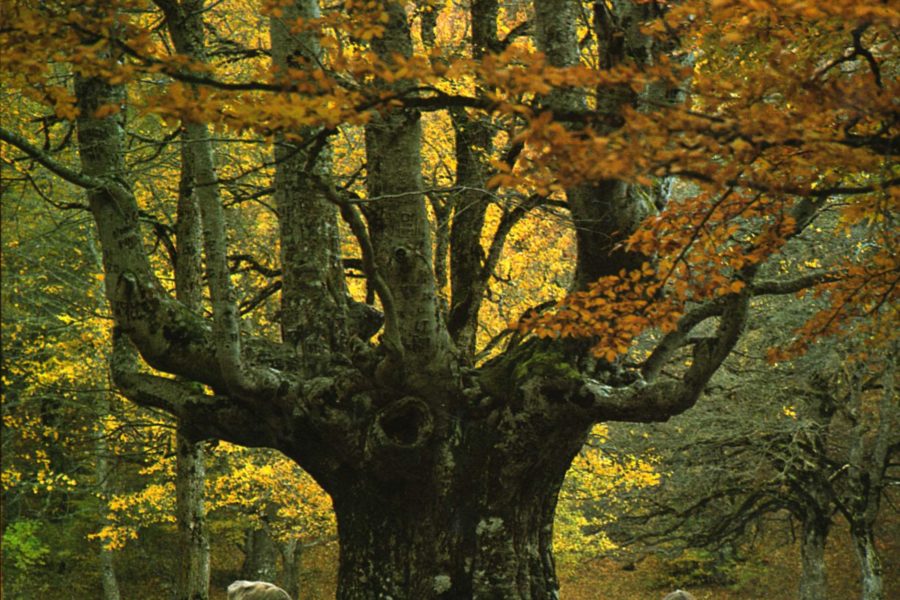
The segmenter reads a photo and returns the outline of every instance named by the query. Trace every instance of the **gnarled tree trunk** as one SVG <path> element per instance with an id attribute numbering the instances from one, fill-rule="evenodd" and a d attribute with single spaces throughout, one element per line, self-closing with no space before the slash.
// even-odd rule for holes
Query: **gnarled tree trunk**
<path id="1" fill-rule="evenodd" d="M 451 421 L 432 425 L 428 413 L 416 414 L 415 400 L 408 398 L 394 402 L 408 407 L 377 421 L 370 435 L 378 441 L 372 448 L 373 467 L 332 487 L 341 545 L 339 592 L 341 598 L 379 598 L 372 590 L 398 598 L 557 598 L 558 591 L 552 552 L 553 517 L 560 485 L 571 460 L 580 447 L 590 425 L 587 420 L 574 420 L 554 429 L 550 401 L 546 397 L 548 424 L 517 424 L 515 416 L 494 413 L 476 422 Z M 536 445 L 544 449 L 540 454 L 531 451 Z"/>

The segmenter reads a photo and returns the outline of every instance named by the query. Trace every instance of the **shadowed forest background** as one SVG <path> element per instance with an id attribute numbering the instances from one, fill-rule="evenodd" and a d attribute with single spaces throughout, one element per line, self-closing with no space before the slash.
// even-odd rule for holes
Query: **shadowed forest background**
<path id="1" fill-rule="evenodd" d="M 405 2 L 126 0 L 85 2 L 5 0 L 0 8 L 0 198 L 2 214 L 2 597 L 221 599 L 235 578 L 277 582 L 296 599 L 369 598 L 650 599 L 681 587 L 701 599 L 900 598 L 900 396 L 897 392 L 900 174 L 898 167 L 900 10 L 884 2 L 421 0 Z"/>

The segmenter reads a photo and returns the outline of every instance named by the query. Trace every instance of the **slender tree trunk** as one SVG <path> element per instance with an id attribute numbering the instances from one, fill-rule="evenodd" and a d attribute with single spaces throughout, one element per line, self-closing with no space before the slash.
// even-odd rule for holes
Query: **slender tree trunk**
<path id="1" fill-rule="evenodd" d="M 180 422 L 176 436 L 176 517 L 179 539 L 180 562 L 176 590 L 176 600 L 207 600 L 209 596 L 210 550 L 204 504 L 205 466 L 205 450 L 202 442 L 194 442 L 184 431 L 185 423 Z M 183 139 L 181 150 L 181 175 L 176 220 L 176 247 L 175 276 L 176 298 L 190 309 L 200 313 L 202 306 L 201 218 L 195 191 L 196 181 L 190 150 Z"/>
<path id="2" fill-rule="evenodd" d="M 874 534 L 871 528 L 864 525 L 851 526 L 851 532 L 854 542 L 854 548 L 860 569 L 862 585 L 862 600 L 884 600 L 885 596 L 884 592 L 883 569 L 879 554 L 875 544 Z"/>
<path id="3" fill-rule="evenodd" d="M 828 529 L 828 520 L 815 515 L 810 515 L 802 522 L 801 559 L 800 600 L 823 600 L 827 598 L 827 591 L 826 568 L 824 555 Z"/>
<path id="4" fill-rule="evenodd" d="M 895 378 L 898 350 L 896 344 L 887 350 L 881 378 L 881 396 L 876 409 L 866 408 L 864 402 L 866 395 L 861 386 L 853 390 L 852 401 L 856 420 L 854 428 L 854 443 L 850 455 L 849 486 L 846 493 L 849 497 L 851 533 L 860 570 L 863 600 L 884 600 L 883 568 L 875 543 L 874 528 L 880 511 L 881 501 L 886 488 L 886 476 L 894 450 L 900 443 L 900 405 L 897 401 Z"/>
<path id="5" fill-rule="evenodd" d="M 117 578 L 114 567 L 113 552 L 102 548 L 100 552 L 101 568 L 101 576 L 104 600 L 120 600 L 120 595 Z"/>
<path id="6" fill-rule="evenodd" d="M 490 157 L 496 128 L 487 117 L 471 117 L 462 109 L 450 111 L 455 133 L 456 184 L 460 189 L 453 198 L 453 218 L 450 230 L 450 245 L 451 301 L 447 322 L 448 330 L 462 356 L 469 361 L 474 361 L 476 345 L 478 315 L 491 270 L 486 263 L 481 240 L 487 209 L 492 199 L 486 191 L 490 170 Z M 479 60 L 493 47 L 497 45 L 497 19 L 499 7 L 497 0 L 474 0 L 471 4 L 471 50 L 473 59 Z M 479 92 L 484 92 L 478 83 Z"/>
<path id="7" fill-rule="evenodd" d="M 95 476 L 101 500 L 101 526 L 110 524 L 107 515 L 109 511 L 108 502 L 113 490 L 111 485 L 112 471 L 109 462 L 109 450 L 104 423 L 111 410 L 110 395 L 106 392 L 101 392 L 98 397 L 96 406 L 97 426 L 94 449 L 95 453 Z M 115 568 L 114 553 L 101 544 L 99 557 L 104 600 L 120 600 L 120 593 Z M 102 269 L 102 257 L 93 238 L 88 238 L 87 250 L 94 260 L 96 269 Z M 96 294 L 97 302 L 96 310 L 101 315 L 106 307 L 99 299 L 103 297 L 102 290 L 98 289 Z"/>
<path id="8" fill-rule="evenodd" d="M 277 574 L 277 566 L 278 548 L 276 543 L 268 531 L 263 527 L 248 530 L 246 534 L 245 549 L 245 558 L 241 570 L 242 579 L 265 581 L 275 583 Z"/>
<path id="9" fill-rule="evenodd" d="M 95 450 L 96 460 L 95 472 L 103 502 L 101 506 L 103 525 L 108 524 L 105 516 L 108 511 L 107 502 L 111 491 L 110 480 L 111 473 L 108 460 L 108 451 L 102 417 L 99 421 Z M 104 600 L 120 600 L 120 593 L 114 565 L 114 553 L 101 544 L 100 555 L 100 566 Z M 105 394 L 101 394 L 101 414 L 105 417 L 109 412 L 109 402 Z"/>
<path id="10" fill-rule="evenodd" d="M 393 364 L 385 364 L 380 373 L 383 381 L 393 380 L 390 385 L 395 385 L 404 377 L 413 377 L 421 381 L 405 381 L 414 389 L 433 377 L 446 375 L 450 342 L 440 320 L 433 273 L 432 238 L 422 188 L 421 166 L 422 128 L 419 112 L 406 110 L 375 117 L 365 126 L 365 138 L 367 173 L 367 191 L 371 204 L 366 213 L 375 259 L 391 295 L 390 308 L 386 307 L 385 342 L 393 343 L 395 358 L 407 352 L 404 358 L 405 374 Z M 390 65 L 396 55 L 411 56 L 413 47 L 405 11 L 401 3 L 386 3 L 385 12 L 388 17 L 383 37 L 372 41 L 373 50 Z M 395 330 L 400 338 L 395 342 L 386 342 Z M 392 86 L 409 85 L 411 81 L 397 81 Z M 379 88 L 392 89 L 380 81 Z"/>
<path id="11" fill-rule="evenodd" d="M 581 288 L 601 277 L 616 274 L 621 268 L 636 269 L 647 258 L 637 253 L 626 251 L 621 243 L 651 211 L 651 204 L 644 200 L 637 186 L 620 180 L 605 179 L 571 186 L 565 192 L 573 223 L 578 247 L 578 258 L 575 271 L 574 288 Z M 632 61 L 640 65 L 649 65 L 652 39 L 641 32 L 641 23 L 650 16 L 651 3 L 618 0 L 610 3 L 595 2 L 594 26 L 598 47 L 598 59 L 607 69 Z M 537 46 L 545 53 L 550 64 L 557 67 L 572 67 L 580 64 L 582 60 L 579 42 L 578 25 L 583 9 L 582 4 L 574 0 L 542 0 L 534 2 Z M 600 87 L 597 91 L 598 108 L 615 115 L 638 101 L 635 94 L 628 85 Z M 546 107 L 555 110 L 584 110 L 587 105 L 586 93 L 574 88 L 557 88 L 542 99 Z M 618 127 L 619 123 L 614 121 L 608 125 L 610 132 Z"/>
<path id="12" fill-rule="evenodd" d="M 299 585 L 299 570 L 298 565 L 300 554 L 298 551 L 300 544 L 298 538 L 294 538 L 279 544 L 278 546 L 282 561 L 282 566 L 280 579 L 282 587 L 287 591 L 290 596 L 296 600 L 300 600 Z"/>
<path id="13" fill-rule="evenodd" d="M 327 145 L 295 145 L 287 141 L 284 131 L 276 135 L 275 197 L 279 213 L 281 265 L 282 269 L 281 320 L 283 340 L 294 346 L 302 365 L 313 373 L 319 364 L 326 364 L 331 351 L 343 349 L 347 344 L 346 315 L 347 293 L 340 253 L 340 236 L 337 224 L 337 207 L 326 198 L 319 185 L 330 175 L 330 152 Z M 297 0 L 282 4 L 280 15 L 271 19 L 272 65 L 281 73 L 289 69 L 304 69 L 306 64 L 315 64 L 322 59 L 318 36 L 309 32 L 292 33 L 290 25 L 300 19 L 316 19 L 321 17 L 316 0 Z M 303 139 L 311 139 L 322 130 L 308 127 L 289 132 Z M 323 314 L 329 314 L 329 319 L 319 318 Z"/>
<path id="14" fill-rule="evenodd" d="M 177 437 L 176 476 L 176 516 L 179 538 L 180 563 L 176 590 L 177 600 L 207 600 L 209 596 L 210 550 L 203 499 L 205 479 L 205 468 L 204 463 L 205 453 L 202 443 L 194 443 L 180 432 Z"/>

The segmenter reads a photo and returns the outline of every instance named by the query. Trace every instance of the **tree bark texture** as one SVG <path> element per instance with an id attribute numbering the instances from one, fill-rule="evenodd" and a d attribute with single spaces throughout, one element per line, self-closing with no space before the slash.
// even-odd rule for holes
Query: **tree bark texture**
<path id="1" fill-rule="evenodd" d="M 245 538 L 244 549 L 245 557 L 241 569 L 241 579 L 253 581 L 263 581 L 275 583 L 277 574 L 277 562 L 279 551 L 277 543 L 265 527 L 258 527 L 247 530 Z"/>
<path id="2" fill-rule="evenodd" d="M 827 586 L 825 556 L 825 548 L 829 525 L 829 521 L 827 517 L 809 513 L 802 523 L 801 560 L 801 572 L 799 594 L 800 600 L 821 600 L 827 598 Z"/>
<path id="3" fill-rule="evenodd" d="M 326 198 L 320 187 L 320 181 L 328 175 L 330 163 L 327 147 L 322 144 L 314 145 L 312 149 L 287 142 L 284 133 L 290 133 L 304 139 L 321 134 L 320 130 L 306 129 L 279 133 L 275 147 L 275 194 L 279 214 L 282 275 L 282 299 L 281 320 L 283 340 L 296 346 L 303 362 L 312 370 L 333 351 L 344 349 L 347 343 L 346 292 L 339 249 L 339 234 L 337 224 L 337 207 Z M 274 66 L 283 70 L 314 63 L 322 57 L 317 37 L 308 33 L 292 34 L 289 26 L 299 18 L 312 19 L 320 17 L 317 2 L 308 0 L 286 5 L 280 16 L 271 20 L 271 34 Z"/>
<path id="4" fill-rule="evenodd" d="M 655 208 L 654 194 L 660 191 L 613 179 L 571 186 L 566 192 L 579 250 L 576 265 L 574 283 L 575 288 L 581 288 L 601 277 L 613 275 L 623 268 L 630 270 L 639 267 L 646 257 L 622 249 L 621 244 Z M 593 24 L 600 62 L 606 69 L 627 64 L 652 65 L 652 37 L 641 32 L 641 23 L 652 16 L 656 4 L 622 0 L 611 2 L 595 2 Z M 561 67 L 578 65 L 581 60 L 577 29 L 583 5 L 573 0 L 535 1 L 536 41 L 552 66 Z M 604 87 L 597 90 L 597 108 L 611 115 L 607 127 L 611 131 L 621 124 L 618 116 L 624 107 L 637 106 L 640 98 L 626 85 Z M 572 89 L 559 89 L 548 95 L 544 102 L 549 110 L 583 111 L 587 105 L 585 93 Z"/>
<path id="5" fill-rule="evenodd" d="M 282 587 L 287 591 L 291 598 L 299 600 L 300 596 L 299 563 L 302 552 L 302 547 L 297 537 L 278 544 L 278 548 L 281 558 L 281 563 L 282 567 L 279 579 L 282 583 Z"/>
<path id="6" fill-rule="evenodd" d="M 101 391 L 96 402 L 97 429 L 94 436 L 95 477 L 101 503 L 100 511 L 101 517 L 100 522 L 101 528 L 109 525 L 109 501 L 113 493 L 113 478 L 114 470 L 109 463 L 111 455 L 104 423 L 111 413 L 111 394 Z M 121 596 L 115 566 L 115 553 L 101 545 L 99 553 L 101 579 L 104 600 L 120 600 Z M 87 249 L 97 268 L 102 268 L 100 253 L 94 240 L 88 239 Z M 96 289 L 95 308 L 99 314 L 104 310 L 102 303 L 102 290 Z"/>
<path id="7" fill-rule="evenodd" d="M 433 423 L 428 415 L 412 416 L 416 400 L 406 399 L 408 415 L 389 415 L 375 424 L 374 436 L 383 444 L 372 457 L 374 466 L 332 489 L 342 551 L 339 578 L 339 598 L 371 598 L 387 596 L 399 598 L 557 598 L 558 591 L 552 552 L 553 517 L 560 485 L 574 454 L 579 450 L 589 426 L 585 419 L 556 424 L 551 406 L 538 407 L 543 401 L 534 397 L 535 409 L 545 414 L 548 422 L 540 423 L 500 414 L 480 422 Z M 546 445 L 539 455 L 530 450 L 537 439 Z M 434 429 L 450 429 L 435 440 Z"/>
<path id="8" fill-rule="evenodd" d="M 491 266 L 482 248 L 481 239 L 486 213 L 492 197 L 486 190 L 491 171 L 489 163 L 496 127 L 486 116 L 470 116 L 464 109 L 449 112 L 455 131 L 456 185 L 458 189 L 452 200 L 453 218 L 450 230 L 450 249 L 451 297 L 447 328 L 461 354 L 471 360 L 475 353 L 478 315 L 491 272 Z M 472 32 L 471 39 L 471 54 L 474 59 L 480 59 L 492 48 L 497 46 L 497 17 L 499 8 L 496 0 L 475 0 L 471 7 Z"/>
<path id="9" fill-rule="evenodd" d="M 851 383 L 852 389 L 850 394 L 851 412 L 854 416 L 853 441 L 850 451 L 846 486 L 842 507 L 849 523 L 863 588 L 862 600 L 884 600 L 883 569 L 879 551 L 875 542 L 875 526 L 887 484 L 886 477 L 892 458 L 900 447 L 900 404 L 897 400 L 895 381 L 897 358 L 900 353 L 895 342 L 882 356 L 882 371 L 878 377 L 881 385 L 877 408 L 873 410 L 865 408 L 866 394 L 859 383 Z M 852 382 L 863 381 L 860 377 L 851 379 Z"/>
<path id="10" fill-rule="evenodd" d="M 206 600 L 209 596 L 210 561 L 210 548 L 204 504 L 205 469 L 205 450 L 202 442 L 195 442 L 179 431 L 176 441 L 176 522 L 178 527 L 180 560 L 176 590 L 177 600 Z"/>
<path id="11" fill-rule="evenodd" d="M 133 401 L 173 413 L 193 439 L 217 438 L 248 446 L 278 448 L 310 473 L 333 498 L 340 536 L 339 598 L 455 598 L 551 599 L 559 596 L 552 553 L 552 524 L 559 486 L 592 424 L 604 420 L 659 421 L 689 408 L 735 344 L 746 320 L 749 295 L 729 294 L 693 327 L 712 315 L 719 319 L 711 335 L 693 344 L 691 365 L 681 380 L 649 374 L 618 380 L 583 356 L 583 345 L 546 340 L 514 340 L 504 352 L 487 363 L 472 365 L 472 340 L 479 298 L 466 296 L 474 289 L 482 291 L 508 231 L 531 204 L 508 211 L 485 257 L 477 256 L 486 198 L 479 192 L 461 194 L 450 225 L 451 287 L 450 325 L 442 318 L 435 281 L 431 231 L 421 180 L 422 133 L 419 113 L 405 108 L 374 112 L 365 128 L 366 199 L 362 210 L 330 182 L 325 131 L 292 132 L 310 138 L 307 146 L 277 142 L 274 184 L 279 213 L 282 274 L 281 339 L 273 340 L 242 331 L 231 288 L 223 212 L 209 128 L 203 123 L 185 123 L 187 179 L 199 206 L 211 319 L 188 300 L 167 295 L 150 265 L 139 226 L 138 209 L 125 160 L 121 115 L 95 116 L 98 106 L 123 103 L 124 88 L 93 75 L 77 78 L 79 150 L 90 205 L 102 244 L 107 298 L 116 322 L 113 372 L 117 383 Z M 337 238 L 339 212 L 359 242 L 366 274 L 384 307 L 384 329 L 377 343 L 348 326 L 352 304 L 346 299 Z M 631 258 L 611 249 L 606 231 L 626 232 L 634 220 L 633 202 L 611 185 L 594 189 L 586 202 L 610 208 L 602 230 L 579 234 L 580 285 L 599 274 L 627 267 Z M 554 64 L 566 65 L 578 60 L 573 1 L 536 3 L 538 42 Z M 489 142 L 489 123 L 459 114 L 455 120 L 459 184 L 481 186 L 486 162 L 477 149 Z M 177 50 L 199 60 L 204 58 L 201 3 L 159 0 Z M 384 36 L 371 42 L 374 50 L 387 62 L 412 51 L 408 17 L 400 4 L 388 3 Z M 315 58 L 318 48 L 276 20 L 271 27 L 275 67 L 286 67 L 298 56 Z M 495 2 L 474 2 L 473 55 L 497 43 Z M 283 13 L 291 18 L 317 14 L 313 0 L 298 0 Z M 175 380 L 135 368 L 136 350 L 150 367 L 175 375 Z M 397 91 L 414 81 L 378 82 L 382 91 Z M 568 201 L 577 222 L 580 190 L 572 190 Z M 547 104 L 581 102 L 577 95 L 561 95 Z M 690 326 L 674 334 L 682 345 Z M 199 249 L 184 252 L 199 259 Z"/>
<path id="12" fill-rule="evenodd" d="M 876 546 L 874 533 L 870 528 L 858 525 L 850 527 L 854 543 L 854 548 L 860 570 L 862 589 L 861 600 L 884 600 L 885 596 L 884 585 L 884 572 L 879 552 Z"/>
<path id="13" fill-rule="evenodd" d="M 427 376 L 445 371 L 449 340 L 439 321 L 439 311 L 433 274 L 432 239 L 423 195 L 421 170 L 422 128 L 419 112 L 412 110 L 403 110 L 376 117 L 365 128 L 366 163 L 368 171 L 367 190 L 371 204 L 366 213 L 376 261 L 393 298 L 397 313 L 405 316 L 399 323 L 390 323 L 394 318 L 390 313 L 386 315 L 386 327 L 397 328 L 401 347 L 393 349 L 395 353 L 404 353 L 409 369 L 404 373 L 393 364 L 382 374 L 395 379 Z M 383 37 L 373 41 L 373 49 L 384 60 L 390 62 L 395 54 L 407 57 L 412 55 L 412 42 L 406 12 L 399 3 L 389 3 L 386 8 L 389 18 Z M 412 82 L 402 81 L 383 86 L 386 91 Z"/>
<path id="14" fill-rule="evenodd" d="M 205 443 L 192 440 L 183 426 L 179 426 L 176 435 L 176 523 L 179 539 L 179 559 L 175 594 L 176 600 L 207 600 L 209 596 L 210 558 L 210 547 L 204 503 L 205 473 Z M 201 310 L 203 299 L 202 276 L 202 229 L 201 216 L 197 200 L 195 170 L 189 143 L 183 138 L 181 144 L 181 174 L 176 211 L 176 255 L 174 269 L 176 299 L 193 311 Z"/>

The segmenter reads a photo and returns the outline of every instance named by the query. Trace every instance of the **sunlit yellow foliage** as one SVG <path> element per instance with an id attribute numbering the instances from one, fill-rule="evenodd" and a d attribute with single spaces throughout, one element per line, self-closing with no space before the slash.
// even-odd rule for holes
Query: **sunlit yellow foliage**
<path id="1" fill-rule="evenodd" d="M 652 487 L 659 484 L 660 476 L 653 466 L 651 454 L 642 457 L 626 456 L 615 456 L 605 453 L 602 448 L 606 441 L 607 427 L 601 424 L 594 427 L 588 444 L 573 461 L 560 494 L 554 529 L 554 547 L 562 562 L 575 560 L 579 557 L 591 557 L 607 554 L 617 546 L 603 533 L 603 526 L 615 520 L 623 501 L 619 495 L 630 490 Z"/>
<path id="2" fill-rule="evenodd" d="M 210 511 L 236 511 L 236 516 L 246 527 L 257 528 L 265 524 L 277 539 L 299 538 L 307 542 L 333 537 L 335 533 L 335 523 L 330 499 L 314 480 L 291 460 L 277 452 L 252 450 L 223 443 L 221 446 L 231 468 L 220 475 L 209 478 L 207 488 Z"/>

